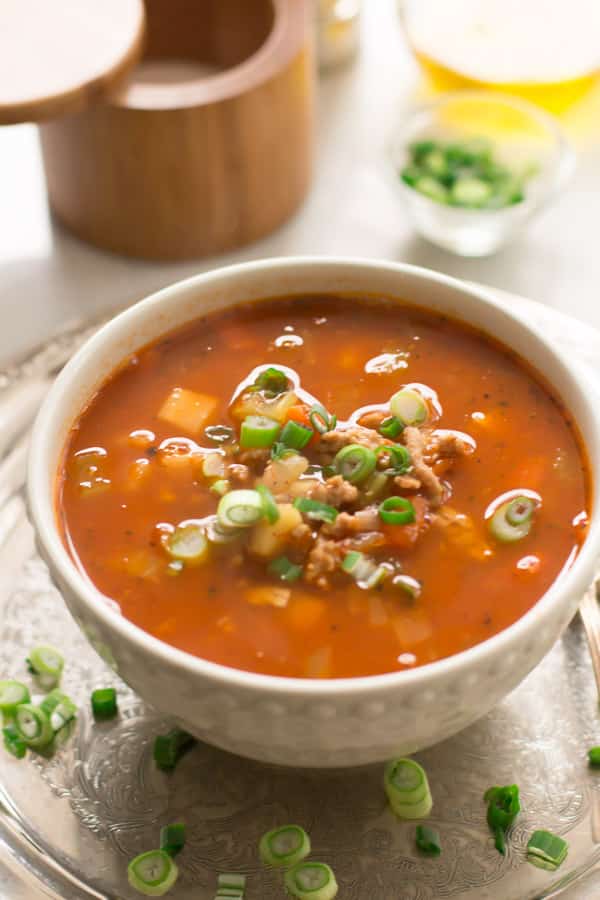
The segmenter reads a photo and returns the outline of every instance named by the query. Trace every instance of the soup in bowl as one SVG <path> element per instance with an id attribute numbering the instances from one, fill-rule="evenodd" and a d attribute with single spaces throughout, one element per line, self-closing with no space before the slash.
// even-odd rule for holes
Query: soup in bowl
<path id="1" fill-rule="evenodd" d="M 94 645 L 142 697 L 172 715 L 197 736 L 240 754 L 278 763 L 312 766 L 358 764 L 413 751 L 450 735 L 483 714 L 519 682 L 558 638 L 592 576 L 598 543 L 593 494 L 599 441 L 591 404 L 568 365 L 532 328 L 476 290 L 424 270 L 375 262 L 281 260 L 231 267 L 170 287 L 117 317 L 87 344 L 61 374 L 35 426 L 28 495 L 40 546 L 72 612 Z"/>

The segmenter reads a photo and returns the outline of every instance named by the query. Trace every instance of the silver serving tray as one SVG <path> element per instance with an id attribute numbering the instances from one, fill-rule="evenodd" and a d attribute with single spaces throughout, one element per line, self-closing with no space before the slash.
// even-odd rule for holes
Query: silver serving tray
<path id="1" fill-rule="evenodd" d="M 133 900 L 140 897 L 127 886 L 127 862 L 133 855 L 156 846 L 161 825 L 177 820 L 187 823 L 188 843 L 179 860 L 181 875 L 172 900 L 212 900 L 218 872 L 234 871 L 248 874 L 247 900 L 275 900 L 284 896 L 281 875 L 263 869 L 256 858 L 259 835 L 279 823 L 298 822 L 311 833 L 315 857 L 333 865 L 340 885 L 339 900 L 529 900 L 554 897 L 600 897 L 600 774 L 587 768 L 586 748 L 600 742 L 597 693 L 585 637 L 579 618 L 528 679 L 490 715 L 456 737 L 417 756 L 427 769 L 435 801 L 431 824 L 441 832 L 443 856 L 432 860 L 419 856 L 414 845 L 415 823 L 399 823 L 387 809 L 381 785 L 382 766 L 322 772 L 277 769 L 234 757 L 203 744 L 196 747 L 170 776 L 157 771 L 151 759 L 154 735 L 170 723 L 147 707 L 108 669 L 80 634 L 35 550 L 23 498 L 27 419 L 56 371 L 90 331 L 90 326 L 65 334 L 25 362 L 0 376 L 0 450 L 10 448 L 0 467 L 0 674 L 26 680 L 25 656 L 29 647 L 47 641 L 62 648 L 67 659 L 64 686 L 82 708 L 73 737 L 51 760 L 32 754 L 21 762 L 0 751 L 0 852 L 9 869 L 0 874 L 0 898 L 22 900 L 48 896 L 62 900 Z M 582 374 L 597 391 L 593 366 L 600 357 L 600 335 L 583 325 L 529 301 L 511 299 L 587 366 Z M 511 834 L 506 858 L 496 852 L 486 825 L 483 794 L 487 786 L 514 782 L 521 786 L 523 810 Z M 556 874 L 536 869 L 524 861 L 527 838 L 535 828 L 547 828 L 568 838 L 570 850 L 566 861 Z M 93 724 L 88 706 L 92 689 L 112 683 L 119 691 L 120 717 L 113 723 Z"/>

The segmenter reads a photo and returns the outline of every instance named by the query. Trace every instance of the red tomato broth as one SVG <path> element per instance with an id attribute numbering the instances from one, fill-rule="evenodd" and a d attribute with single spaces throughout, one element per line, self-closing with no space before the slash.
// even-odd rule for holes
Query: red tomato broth
<path id="1" fill-rule="evenodd" d="M 138 352 L 114 373 L 91 400 L 70 433 L 58 479 L 58 514 L 70 551 L 98 589 L 118 603 L 124 616 L 146 631 L 195 655 L 240 669 L 294 677 L 350 677 L 394 671 L 440 659 L 477 644 L 510 625 L 534 605 L 577 551 L 585 528 L 572 522 L 588 507 L 589 479 L 582 451 L 567 415 L 536 377 L 513 354 L 478 333 L 440 316 L 389 302 L 326 296 L 282 299 L 239 306 L 206 316 Z M 219 403 L 208 424 L 232 424 L 228 404 L 253 367 L 285 365 L 297 372 L 303 387 L 344 420 L 360 407 L 384 402 L 405 383 L 422 382 L 437 391 L 444 412 L 438 427 L 466 431 L 477 440 L 477 452 L 459 461 L 451 472 L 452 495 L 447 506 L 471 517 L 474 525 L 467 541 L 451 539 L 452 528 L 430 527 L 411 549 L 397 549 L 405 572 L 424 584 L 416 601 L 390 591 L 364 591 L 347 579 L 336 580 L 327 592 L 300 581 L 289 586 L 293 595 L 285 609 L 247 602 L 246 589 L 271 582 L 263 564 L 245 559 L 242 566 L 234 565 L 236 550 L 230 545 L 218 550 L 208 562 L 172 577 L 156 526 L 213 514 L 218 501 L 201 475 L 184 464 L 166 467 L 155 450 L 162 440 L 182 436 L 214 449 L 204 435 L 179 435 L 156 415 L 174 386 L 217 396 Z M 500 544 L 489 536 L 483 516 L 496 497 L 514 488 L 539 491 L 543 499 L 530 535 L 515 544 Z M 90 447 L 105 448 L 100 474 L 111 483 L 98 492 L 83 492 L 73 454 Z M 366 372 L 365 364 L 384 353 L 401 353 L 395 372 Z M 150 430 L 156 436 L 148 448 L 134 447 L 127 436 L 138 429 Z M 132 464 L 141 458 L 139 481 L 131 482 Z M 534 565 L 519 570 L 519 559 L 537 557 Z M 281 347 L 293 333 L 303 341 Z"/>

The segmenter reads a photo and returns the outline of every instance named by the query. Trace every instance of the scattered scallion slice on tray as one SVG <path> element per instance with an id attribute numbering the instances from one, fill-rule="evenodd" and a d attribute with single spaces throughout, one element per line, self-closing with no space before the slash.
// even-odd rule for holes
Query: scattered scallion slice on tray
<path id="1" fill-rule="evenodd" d="M 223 873 L 218 876 L 217 882 L 219 891 L 227 889 L 240 891 L 243 895 L 246 885 L 247 879 L 245 875 L 233 873 Z"/>
<path id="2" fill-rule="evenodd" d="M 568 853 L 568 844 L 564 839 L 545 830 L 536 830 L 529 840 L 527 846 L 527 860 L 538 867 L 552 871 L 556 870 L 564 861 Z"/>
<path id="3" fill-rule="evenodd" d="M 520 810 L 519 787 L 513 784 L 502 787 L 496 786 L 489 788 L 484 795 L 484 802 L 488 803 L 487 822 L 494 836 L 496 849 L 503 855 L 505 854 L 505 838 L 507 830 L 511 827 Z"/>
<path id="4" fill-rule="evenodd" d="M 49 717 L 51 726 L 54 733 L 59 731 L 77 715 L 78 707 L 68 695 L 57 689 L 53 689 L 44 699 L 39 705 L 41 710 Z"/>
<path id="5" fill-rule="evenodd" d="M 416 843 L 418 848 L 424 853 L 431 856 L 439 856 L 441 853 L 441 846 L 439 834 L 435 829 L 425 825 L 418 825 L 416 829 Z"/>
<path id="6" fill-rule="evenodd" d="M 332 900 L 337 896 L 338 886 L 333 871 L 328 865 L 318 862 L 303 862 L 298 863 L 286 872 L 285 879 L 285 886 L 289 894 L 298 900 Z"/>
<path id="7" fill-rule="evenodd" d="M 276 421 L 265 416 L 255 415 L 249 415 L 242 423 L 240 431 L 240 445 L 243 449 L 260 448 L 266 448 L 271 447 L 278 437 L 280 430 L 280 424 Z"/>
<path id="8" fill-rule="evenodd" d="M 337 518 L 338 510 L 334 507 L 309 498 L 300 497 L 295 499 L 294 504 L 296 508 L 310 519 L 331 523 Z"/>
<path id="9" fill-rule="evenodd" d="M 91 704 L 93 715 L 96 720 L 109 720 L 117 716 L 118 710 L 116 688 L 109 687 L 94 690 L 91 695 Z"/>
<path id="10" fill-rule="evenodd" d="M 488 522 L 488 526 L 491 533 L 497 540 L 503 543 L 509 543 L 519 541 L 528 535 L 532 527 L 534 513 L 537 507 L 536 501 L 529 496 L 518 496 L 501 504 L 494 512 Z"/>
<path id="11" fill-rule="evenodd" d="M 230 491 L 221 498 L 217 510 L 217 516 L 221 526 L 232 528 L 249 527 L 257 523 L 264 515 L 263 497 L 255 490 L 245 489 Z"/>
<path id="12" fill-rule="evenodd" d="M 18 731 L 13 723 L 9 723 L 3 727 L 2 731 L 3 735 L 3 741 L 5 749 L 13 756 L 17 759 L 23 759 L 27 751 L 27 745 L 20 735 Z"/>
<path id="13" fill-rule="evenodd" d="M 259 845 L 259 855 L 265 864 L 275 867 L 290 867 L 301 861 L 310 854 L 311 848 L 310 839 L 307 833 L 298 825 L 286 825 L 270 831 L 261 838 Z"/>
<path id="14" fill-rule="evenodd" d="M 600 767 L 600 746 L 596 746 L 588 749 L 588 761 L 592 767 Z"/>
<path id="15" fill-rule="evenodd" d="M 64 665 L 64 659 L 60 652 L 51 646 L 38 646 L 31 651 L 27 660 L 28 665 L 31 673 L 35 676 L 40 688 L 47 691 L 51 690 L 59 685 Z"/>
<path id="16" fill-rule="evenodd" d="M 425 818 L 430 814 L 433 803 L 426 772 L 414 759 L 403 758 L 392 760 L 386 765 L 384 773 L 384 787 L 391 807 L 397 816 L 404 819 L 414 819 Z"/>
<path id="17" fill-rule="evenodd" d="M 365 481 L 371 474 L 375 468 L 376 462 L 376 455 L 371 449 L 358 444 L 349 444 L 341 449 L 336 455 L 334 461 L 335 471 L 348 481 L 354 484 L 359 484 Z"/>
<path id="18" fill-rule="evenodd" d="M 162 827 L 160 834 L 160 849 L 169 854 L 169 856 L 174 857 L 184 848 L 186 840 L 186 832 L 184 823 L 174 823 Z"/>
<path id="19" fill-rule="evenodd" d="M 170 855 L 163 850 L 152 850 L 136 856 L 128 865 L 128 876 L 129 884 L 137 891 L 145 896 L 154 897 L 164 896 L 173 886 L 176 882 L 179 874 L 177 867 Z"/>
<path id="20" fill-rule="evenodd" d="M 46 747 L 53 741 L 54 733 L 49 718 L 43 710 L 33 704 L 27 703 L 16 708 L 14 724 L 19 737 L 28 747 L 38 750 Z"/>
<path id="21" fill-rule="evenodd" d="M 154 743 L 153 754 L 156 765 L 161 769 L 167 771 L 174 769 L 182 756 L 196 744 L 196 739 L 188 733 L 178 728 L 175 728 L 165 734 L 157 736 Z"/>
<path id="22" fill-rule="evenodd" d="M 428 412 L 426 403 L 423 397 L 415 390 L 411 388 L 403 388 L 392 396 L 390 403 L 390 408 L 394 416 L 405 426 L 417 426 L 422 424 L 428 419 Z"/>
<path id="23" fill-rule="evenodd" d="M 0 711 L 5 716 L 9 716 L 14 715 L 17 706 L 24 703 L 29 703 L 31 698 L 29 690 L 26 685 L 14 680 L 4 680 L 0 682 Z"/>

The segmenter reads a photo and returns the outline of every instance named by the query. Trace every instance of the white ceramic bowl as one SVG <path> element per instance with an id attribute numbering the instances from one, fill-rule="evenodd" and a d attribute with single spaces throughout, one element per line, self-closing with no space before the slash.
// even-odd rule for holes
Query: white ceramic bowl
<path id="1" fill-rule="evenodd" d="M 572 567 L 562 574 L 537 604 L 515 624 L 483 643 L 447 659 L 409 671 L 361 678 L 314 681 L 261 675 L 231 669 L 187 654 L 149 635 L 124 618 L 76 568 L 60 538 L 54 507 L 55 474 L 69 427 L 96 388 L 125 356 L 166 332 L 209 311 L 243 301 L 286 294 L 338 292 L 392 296 L 467 321 L 510 346 L 542 373 L 566 403 L 584 437 L 595 482 L 593 508 L 597 511 L 600 464 L 600 431 L 584 385 L 580 384 L 568 360 L 530 326 L 481 291 L 444 276 L 408 266 L 377 261 L 313 258 L 289 258 L 244 264 L 210 272 L 166 288 L 116 317 L 87 342 L 60 374 L 38 416 L 32 438 L 28 484 L 29 504 L 39 546 L 72 614 L 93 645 L 137 693 L 160 710 L 171 715 L 201 739 L 241 755 L 273 763 L 315 767 L 358 765 L 416 751 L 452 735 L 486 713 L 521 681 L 551 648 L 573 615 L 593 575 L 600 549 L 600 515 L 595 511 L 586 542 Z"/>

